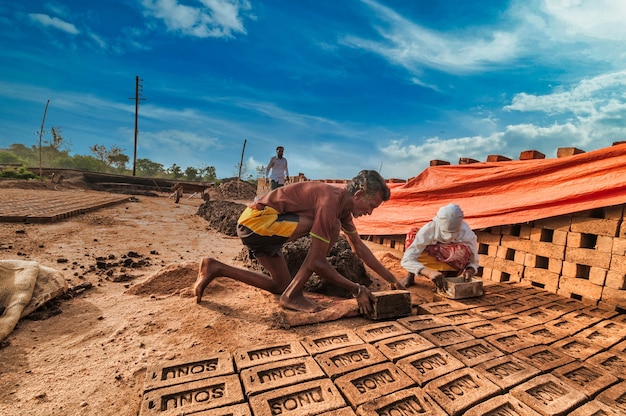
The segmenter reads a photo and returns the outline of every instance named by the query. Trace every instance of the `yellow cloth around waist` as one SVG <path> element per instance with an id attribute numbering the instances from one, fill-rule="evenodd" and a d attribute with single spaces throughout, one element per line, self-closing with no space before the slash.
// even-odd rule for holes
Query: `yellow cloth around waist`
<path id="1" fill-rule="evenodd" d="M 289 237 L 295 232 L 298 222 L 279 219 L 279 212 L 270 207 L 266 207 L 262 210 L 257 210 L 247 207 L 238 219 L 238 223 L 250 229 L 256 234 L 264 236 L 276 236 Z"/>
<path id="2" fill-rule="evenodd" d="M 456 269 L 448 264 L 443 262 L 438 261 L 435 257 L 425 252 L 421 252 L 423 253 L 418 256 L 418 261 L 428 268 L 439 271 L 456 271 Z"/>

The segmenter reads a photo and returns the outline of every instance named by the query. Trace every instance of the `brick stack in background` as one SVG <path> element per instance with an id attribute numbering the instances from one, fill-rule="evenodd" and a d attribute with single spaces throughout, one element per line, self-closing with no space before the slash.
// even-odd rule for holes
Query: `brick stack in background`
<path id="1" fill-rule="evenodd" d="M 484 279 L 499 282 L 522 282 L 570 298 L 620 311 L 626 310 L 626 228 L 623 224 L 624 204 L 533 221 L 525 224 L 492 227 L 482 231 L 477 231 L 481 269 L 478 274 Z"/>

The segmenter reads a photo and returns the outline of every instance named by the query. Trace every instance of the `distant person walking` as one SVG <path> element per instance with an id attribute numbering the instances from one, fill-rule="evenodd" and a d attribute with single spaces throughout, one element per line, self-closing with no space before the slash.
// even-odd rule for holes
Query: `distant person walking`
<path id="1" fill-rule="evenodd" d="M 287 159 L 283 157 L 284 149 L 283 145 L 276 148 L 276 156 L 273 156 L 267 166 L 266 171 L 266 179 L 269 177 L 271 180 L 270 191 L 280 187 L 284 186 L 288 181 L 289 174 L 288 173 L 288 166 Z"/>

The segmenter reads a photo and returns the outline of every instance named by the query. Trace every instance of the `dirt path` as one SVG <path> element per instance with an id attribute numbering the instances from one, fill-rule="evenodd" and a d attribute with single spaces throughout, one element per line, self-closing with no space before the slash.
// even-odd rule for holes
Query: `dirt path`
<path id="1" fill-rule="evenodd" d="M 273 342 L 278 338 L 288 341 L 333 330 L 354 328 L 368 322 L 362 318 L 353 318 L 327 323 L 289 329 L 275 329 L 272 315 L 280 310 L 275 296 L 224 278 L 218 278 L 209 286 L 200 306 L 190 294 L 189 287 L 195 279 L 197 261 L 204 255 L 214 256 L 233 264 L 242 247 L 238 239 L 225 236 L 209 229 L 205 220 L 196 214 L 203 200 L 183 198 L 178 205 L 162 194 L 158 197 L 138 196 L 135 202 L 127 202 L 51 224 L 0 224 L 0 259 L 35 260 L 46 266 L 63 271 L 70 287 L 92 282 L 93 287 L 71 299 L 63 300 L 58 306 L 60 313 L 43 320 L 22 320 L 0 348 L 0 415 L 136 415 L 140 407 L 142 390 L 147 366 L 164 361 L 205 355 Z M 164 274 L 163 284 L 141 285 L 151 274 L 164 269 L 171 272 Z M 393 257 L 386 256 L 387 265 L 402 274 Z M 385 250 L 376 253 L 382 257 Z"/>

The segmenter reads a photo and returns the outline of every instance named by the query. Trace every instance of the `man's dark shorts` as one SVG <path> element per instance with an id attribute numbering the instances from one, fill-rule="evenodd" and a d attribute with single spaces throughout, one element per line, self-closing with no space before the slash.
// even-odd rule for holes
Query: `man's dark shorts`
<path id="1" fill-rule="evenodd" d="M 278 256 L 282 255 L 282 247 L 287 241 L 289 237 L 278 235 L 272 235 L 268 236 L 264 235 L 259 235 L 249 228 L 238 223 L 237 226 L 237 234 L 241 239 L 243 243 L 248 249 L 250 257 L 255 258 L 265 256 Z M 289 213 L 285 214 L 279 214 L 275 222 L 288 222 L 299 223 L 299 218 L 298 214 Z"/>

